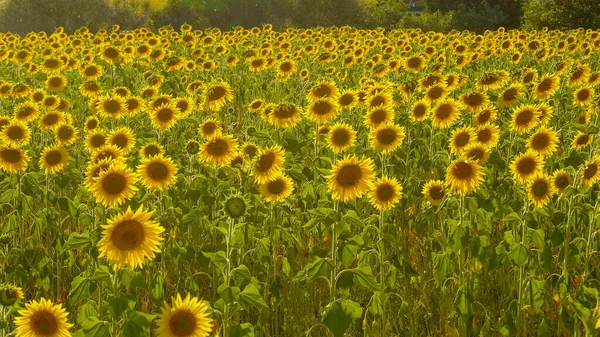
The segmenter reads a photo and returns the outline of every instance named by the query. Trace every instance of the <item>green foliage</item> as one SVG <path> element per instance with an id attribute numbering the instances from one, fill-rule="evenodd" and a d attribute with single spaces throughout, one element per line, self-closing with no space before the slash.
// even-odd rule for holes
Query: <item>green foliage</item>
<path id="1" fill-rule="evenodd" d="M 453 17 L 454 12 L 451 11 L 444 13 L 438 10 L 432 13 L 426 12 L 419 15 L 404 15 L 399 23 L 398 27 L 407 28 L 418 28 L 424 31 L 447 32 L 452 31 Z"/>
<path id="2" fill-rule="evenodd" d="M 596 28 L 600 27 L 600 2 L 596 0 L 547 0 L 543 1 L 537 0 L 525 0 L 523 7 L 523 20 L 524 28 L 535 29 L 540 29 L 544 27 L 551 29 L 557 29 Z"/>

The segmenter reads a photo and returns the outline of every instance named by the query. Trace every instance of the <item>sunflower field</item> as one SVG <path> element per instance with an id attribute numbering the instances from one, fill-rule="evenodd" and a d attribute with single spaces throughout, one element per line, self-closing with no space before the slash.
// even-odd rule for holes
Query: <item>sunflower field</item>
<path id="1" fill-rule="evenodd" d="M 367 30 L 348 27 L 275 30 L 271 27 L 197 30 L 187 24 L 178 28 L 121 30 L 119 26 L 93 33 L 84 27 L 69 35 L 61 27 L 52 33 L 0 34 L 0 337 L 75 337 L 426 336 L 597 336 L 600 331 L 600 141 L 599 137 L 600 30 L 504 31 L 435 33 L 416 30 Z"/>

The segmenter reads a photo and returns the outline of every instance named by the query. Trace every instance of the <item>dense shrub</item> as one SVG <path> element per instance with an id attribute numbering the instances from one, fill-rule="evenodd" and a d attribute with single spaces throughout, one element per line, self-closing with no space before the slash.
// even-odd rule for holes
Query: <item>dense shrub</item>
<path id="1" fill-rule="evenodd" d="M 600 1 L 596 0 L 525 0 L 523 7 L 524 11 L 523 18 L 524 27 L 531 29 L 539 29 L 546 26 L 550 29 L 564 29 L 587 28 L 595 29 L 600 27 Z"/>
<path id="2" fill-rule="evenodd" d="M 426 12 L 419 15 L 406 15 L 402 18 L 397 27 L 402 28 L 418 28 L 425 31 L 448 32 L 452 30 L 453 16 L 454 11 L 443 13 L 438 10 L 438 11 L 432 13 Z"/>

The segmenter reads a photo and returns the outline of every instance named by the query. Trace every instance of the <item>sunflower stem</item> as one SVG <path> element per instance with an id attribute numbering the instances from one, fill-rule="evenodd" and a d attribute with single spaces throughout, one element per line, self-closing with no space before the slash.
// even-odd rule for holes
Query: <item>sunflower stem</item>
<path id="1" fill-rule="evenodd" d="M 379 262 L 379 276 L 380 280 L 379 280 L 381 288 L 385 290 L 385 272 L 384 268 L 385 258 L 385 248 L 383 232 L 384 228 L 384 211 L 380 209 L 379 220 L 379 243 L 380 247 L 379 256 L 380 261 Z M 381 314 L 381 318 L 380 335 L 385 337 L 385 326 L 386 322 L 385 317 L 385 306 L 386 302 L 384 295 L 384 300 L 382 304 L 383 309 Z M 384 157 L 382 156 L 382 162 Z"/>
<path id="2" fill-rule="evenodd" d="M 332 267 L 330 287 L 330 302 L 334 302 L 336 299 L 336 280 L 337 270 L 336 237 L 336 224 L 334 220 L 331 227 L 331 252 L 333 267 Z M 334 201 L 334 212 L 337 214 L 338 211 L 339 201 Z"/>

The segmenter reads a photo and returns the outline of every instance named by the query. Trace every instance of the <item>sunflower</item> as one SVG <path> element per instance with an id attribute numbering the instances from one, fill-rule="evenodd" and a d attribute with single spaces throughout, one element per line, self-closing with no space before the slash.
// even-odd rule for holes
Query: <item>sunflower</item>
<path id="1" fill-rule="evenodd" d="M 250 143 L 245 143 L 243 147 L 242 146 L 242 151 L 244 155 L 250 157 L 248 158 L 253 159 L 258 153 L 259 149 L 256 144 L 249 142 Z"/>
<path id="2" fill-rule="evenodd" d="M 595 156 L 590 160 L 585 162 L 585 168 L 583 172 L 583 184 L 585 187 L 589 187 L 595 183 L 600 180 L 600 156 Z"/>
<path id="3" fill-rule="evenodd" d="M 100 115 L 105 118 L 118 119 L 122 118 L 126 114 L 127 110 L 125 99 L 123 97 L 116 95 L 112 96 L 105 96 L 100 98 L 98 102 L 96 107 Z"/>
<path id="4" fill-rule="evenodd" d="M 441 85 L 435 85 L 430 87 L 426 90 L 424 100 L 432 104 L 444 99 L 448 93 L 448 92 L 445 86 L 440 84 Z"/>
<path id="5" fill-rule="evenodd" d="M 411 72 L 417 73 L 424 69 L 426 66 L 426 62 L 424 58 L 420 56 L 414 56 L 409 58 L 405 59 L 404 63 L 405 69 Z"/>
<path id="6" fill-rule="evenodd" d="M 541 113 L 536 106 L 528 105 L 522 105 L 514 110 L 513 113 L 511 125 L 511 129 L 517 134 L 523 134 L 528 132 L 534 128 L 539 122 L 539 117 Z"/>
<path id="7" fill-rule="evenodd" d="M 227 82 L 221 81 L 217 81 L 206 86 L 204 90 L 202 95 L 204 99 L 204 108 L 209 111 L 218 111 L 225 106 L 226 102 L 231 102 L 233 99 L 233 93 L 231 87 Z"/>
<path id="8" fill-rule="evenodd" d="M 215 167 L 228 165 L 231 160 L 235 157 L 238 151 L 238 146 L 237 141 L 232 135 L 217 135 L 202 145 L 200 156 L 201 161 Z"/>
<path id="9" fill-rule="evenodd" d="M 533 176 L 538 173 L 542 172 L 544 164 L 543 157 L 539 156 L 535 151 L 528 150 L 515 158 L 511 164 L 510 168 L 512 173 L 515 180 L 522 182 L 527 182 Z"/>
<path id="10" fill-rule="evenodd" d="M 263 184 L 273 179 L 280 174 L 285 160 L 285 153 L 280 145 L 274 145 L 259 152 L 253 164 L 251 174 L 253 177 L 255 182 L 259 184 Z"/>
<path id="11" fill-rule="evenodd" d="M 573 96 L 573 104 L 579 106 L 586 106 L 590 104 L 594 95 L 594 89 L 590 87 L 582 87 L 575 92 Z"/>
<path id="12" fill-rule="evenodd" d="M 144 146 L 140 151 L 143 158 L 148 158 L 154 156 L 162 155 L 164 152 L 164 150 L 162 146 L 156 143 L 149 143 Z"/>
<path id="13" fill-rule="evenodd" d="M 128 96 L 125 101 L 128 115 L 133 116 L 144 109 L 145 108 L 145 104 L 142 100 L 142 99 L 136 96 Z"/>
<path id="14" fill-rule="evenodd" d="M 12 173 L 21 172 L 26 170 L 28 165 L 29 157 L 26 151 L 22 149 L 15 147 L 9 147 L 0 145 L 0 169 L 8 173 Z"/>
<path id="15" fill-rule="evenodd" d="M 447 193 L 444 187 L 444 182 L 440 180 L 429 180 L 424 186 L 422 190 L 422 194 L 427 198 L 428 202 L 434 206 L 439 206 L 443 201 Z"/>
<path id="16" fill-rule="evenodd" d="M 591 72 L 590 67 L 586 64 L 582 64 L 575 69 L 568 78 L 568 85 L 571 87 L 576 87 L 586 82 L 589 77 Z"/>
<path id="17" fill-rule="evenodd" d="M 573 141 L 572 146 L 577 150 L 579 150 L 591 144 L 593 139 L 593 135 L 591 133 L 590 135 L 582 133 L 581 131 L 578 131 Z"/>
<path id="18" fill-rule="evenodd" d="M 15 332 L 17 337 L 71 337 L 69 330 L 73 325 L 68 322 L 67 318 L 68 314 L 61 304 L 54 304 L 52 301 L 42 298 L 39 302 L 34 300 L 25 304 L 25 309 L 19 311 L 20 316 L 15 318 L 14 322 L 16 326 Z"/>
<path id="19" fill-rule="evenodd" d="M 464 195 L 476 189 L 483 181 L 483 177 L 482 168 L 477 161 L 461 160 L 456 160 L 447 168 L 446 180 L 453 191 L 457 191 L 459 194 Z"/>
<path id="20" fill-rule="evenodd" d="M 67 80 L 64 76 L 57 74 L 58 75 L 53 75 L 48 77 L 45 83 L 46 87 L 46 90 L 50 92 L 58 92 L 64 89 L 68 84 Z"/>
<path id="21" fill-rule="evenodd" d="M 374 109 L 380 107 L 392 107 L 393 99 L 391 95 L 391 94 L 383 92 L 377 92 L 368 96 L 367 97 L 365 103 L 367 109 Z"/>
<path id="22" fill-rule="evenodd" d="M 322 81 L 310 89 L 307 96 L 309 100 L 328 99 L 335 101 L 338 99 L 340 94 L 338 89 L 334 82 L 330 81 Z"/>
<path id="23" fill-rule="evenodd" d="M 499 135 L 500 131 L 498 126 L 494 124 L 488 124 L 479 125 L 476 131 L 476 138 L 479 143 L 489 148 L 495 147 L 499 140 Z"/>
<path id="24" fill-rule="evenodd" d="M 374 182 L 369 196 L 370 201 L 373 206 L 374 207 L 379 210 L 389 210 L 393 208 L 399 201 L 401 199 L 403 190 L 402 185 L 398 182 L 396 178 L 392 177 L 383 176 L 382 178 Z"/>
<path id="25" fill-rule="evenodd" d="M 293 104 L 280 104 L 275 106 L 269 115 L 269 120 L 274 126 L 282 128 L 293 127 L 301 120 L 302 116 L 302 112 L 300 108 Z"/>
<path id="26" fill-rule="evenodd" d="M 109 144 L 113 145 L 117 147 L 122 151 L 123 155 L 129 154 L 135 145 L 135 141 L 136 141 L 134 132 L 128 127 L 124 127 L 119 129 L 113 130 L 109 135 Z"/>
<path id="27" fill-rule="evenodd" d="M 21 147 L 29 144 L 31 136 L 31 132 L 28 126 L 24 122 L 17 120 L 12 120 L 8 125 L 4 126 L 1 132 L 1 138 L 4 143 L 10 146 L 14 146 Z"/>
<path id="28" fill-rule="evenodd" d="M 117 207 L 124 203 L 128 199 L 134 196 L 138 189 L 134 186 L 138 179 L 136 175 L 130 170 L 123 163 L 117 162 L 106 170 L 101 172 L 96 179 L 95 183 L 92 187 L 92 191 L 96 198 L 96 201 L 106 206 Z"/>
<path id="29" fill-rule="evenodd" d="M 90 64 L 80 68 L 80 74 L 83 79 L 87 81 L 94 80 L 95 80 L 102 76 L 103 72 L 103 68 L 101 66 L 94 64 Z"/>
<path id="30" fill-rule="evenodd" d="M 209 120 L 205 120 L 200 126 L 199 129 L 199 133 L 201 137 L 206 139 L 210 139 L 218 135 L 221 135 L 222 131 L 222 127 L 221 122 L 215 119 L 207 119 Z"/>
<path id="31" fill-rule="evenodd" d="M 441 101 L 438 105 L 433 108 L 432 115 L 432 125 L 435 127 L 444 129 L 449 127 L 457 120 L 460 115 L 458 108 L 458 103 L 454 100 L 450 99 L 446 99 Z"/>
<path id="32" fill-rule="evenodd" d="M 58 144 L 65 146 L 71 145 L 78 139 L 78 135 L 79 131 L 71 125 L 63 122 L 55 130 L 55 139 Z"/>
<path id="33" fill-rule="evenodd" d="M 391 122 L 394 118 L 394 110 L 389 107 L 384 106 L 368 110 L 365 120 L 365 124 L 372 128 L 376 128 L 381 125 L 387 123 Z"/>
<path id="34" fill-rule="evenodd" d="M 180 117 L 180 110 L 173 104 L 165 104 L 149 112 L 151 118 L 152 126 L 158 129 L 167 130 L 174 126 Z"/>
<path id="35" fill-rule="evenodd" d="M 464 149 L 464 148 L 473 142 L 476 136 L 475 131 L 472 127 L 462 127 L 456 129 L 452 131 L 450 138 L 449 147 L 452 154 L 459 155 Z"/>
<path id="36" fill-rule="evenodd" d="M 271 203 L 282 202 L 291 195 L 294 189 L 293 183 L 292 179 L 287 176 L 283 174 L 278 174 L 275 178 L 264 183 L 260 185 L 259 189 L 261 194 L 266 201 Z"/>
<path id="37" fill-rule="evenodd" d="M 149 190 L 164 190 L 170 187 L 176 182 L 177 166 L 170 158 L 160 155 L 145 158 L 138 167 L 138 175 L 141 179 L 141 183 Z"/>
<path id="38" fill-rule="evenodd" d="M 561 194 L 572 182 L 570 177 L 566 170 L 562 169 L 558 169 L 560 170 L 557 170 L 553 173 L 552 178 L 553 185 L 558 194 Z"/>
<path id="39" fill-rule="evenodd" d="M 278 64 L 277 69 L 277 77 L 280 79 L 286 79 L 290 77 L 297 69 L 297 67 L 294 61 L 292 60 L 283 60 Z"/>
<path id="40" fill-rule="evenodd" d="M 372 186 L 374 164 L 371 158 L 364 157 L 358 159 L 355 155 L 345 157 L 331 168 L 331 174 L 327 176 L 328 182 L 328 188 L 331 193 L 334 200 L 339 200 L 346 202 L 362 197 Z"/>
<path id="41" fill-rule="evenodd" d="M 28 101 L 18 104 L 14 109 L 14 117 L 19 120 L 25 123 L 28 123 L 36 119 L 39 113 L 38 105 Z"/>
<path id="42" fill-rule="evenodd" d="M 429 117 L 430 113 L 430 106 L 426 101 L 422 100 L 415 102 L 412 106 L 409 113 L 409 117 L 411 121 L 416 122 L 420 122 L 425 120 Z"/>
<path id="43" fill-rule="evenodd" d="M 22 288 L 16 286 L 11 284 L 2 284 L 0 287 L 0 305 L 7 307 L 11 306 L 18 300 L 24 300 L 24 294 Z"/>
<path id="44" fill-rule="evenodd" d="M 265 101 L 262 99 L 254 99 L 248 106 L 248 110 L 251 111 L 255 112 L 261 110 L 261 108 L 265 105 Z"/>
<path id="45" fill-rule="evenodd" d="M 324 99 L 320 98 L 312 101 L 306 110 L 307 115 L 309 119 L 317 123 L 325 123 L 332 120 L 338 115 L 338 111 L 339 107 L 336 102 L 329 99 Z"/>
<path id="46" fill-rule="evenodd" d="M 557 149 L 557 145 L 559 140 L 557 132 L 551 128 L 541 127 L 533 134 L 531 136 L 528 141 L 528 148 L 533 151 L 537 152 L 541 157 L 546 157 L 554 153 Z"/>
<path id="47" fill-rule="evenodd" d="M 556 192 L 556 191 L 550 177 L 548 177 L 541 173 L 537 173 L 529 180 L 527 188 L 528 194 L 529 199 L 533 202 L 535 206 L 540 208 L 545 206 L 550 202 L 552 197 Z"/>
<path id="48" fill-rule="evenodd" d="M 67 163 L 69 156 L 66 150 L 59 146 L 49 146 L 44 149 L 40 158 L 40 167 L 46 174 L 50 174 L 62 171 Z"/>
<path id="49" fill-rule="evenodd" d="M 101 52 L 100 56 L 103 60 L 107 62 L 112 64 L 120 61 L 122 58 L 121 52 L 116 48 L 112 46 L 108 46 Z"/>
<path id="50" fill-rule="evenodd" d="M 509 77 L 509 74 L 503 70 L 498 70 L 500 71 L 495 71 L 484 75 L 477 80 L 477 87 L 481 90 L 486 91 L 491 90 L 495 90 L 501 88 L 505 84 Z"/>
<path id="51" fill-rule="evenodd" d="M 464 148 L 462 152 L 461 159 L 474 161 L 481 165 L 485 163 L 490 156 L 490 148 L 486 146 L 479 143 L 473 143 L 468 145 Z"/>
<path id="52" fill-rule="evenodd" d="M 156 252 L 160 252 L 160 245 L 163 238 L 159 235 L 165 230 L 160 225 L 150 220 L 155 211 L 145 212 L 142 206 L 134 213 L 129 206 L 125 212 L 121 212 L 109 220 L 107 224 L 102 226 L 103 230 L 102 237 L 98 243 L 99 257 L 106 257 L 115 270 L 121 268 L 126 265 L 132 269 L 144 267 L 146 257 L 153 260 Z M 105 173 L 110 171 L 110 169 L 101 173 L 98 179 L 100 180 Z"/>
<path id="53" fill-rule="evenodd" d="M 521 95 L 522 85 L 518 83 L 510 86 L 502 91 L 498 97 L 500 106 L 507 107 L 513 106 L 519 102 L 519 98 Z"/>
<path id="54" fill-rule="evenodd" d="M 201 301 L 196 298 L 189 295 L 183 300 L 178 293 L 177 298 L 172 298 L 173 307 L 165 303 L 160 314 L 158 316 L 156 333 L 158 337 L 207 337 L 212 333 L 213 321 L 209 317 L 209 307 L 205 302 Z"/>
<path id="55" fill-rule="evenodd" d="M 53 130 L 58 127 L 61 123 L 62 122 L 66 121 L 66 117 L 65 116 L 62 112 L 54 111 L 50 111 L 41 116 L 41 117 L 39 121 L 39 125 L 42 130 Z"/>
<path id="56" fill-rule="evenodd" d="M 487 104 L 490 101 L 485 93 L 477 92 L 473 92 L 461 95 L 462 107 L 468 111 L 475 112 Z"/>
<path id="57" fill-rule="evenodd" d="M 397 149 L 402 143 L 406 136 L 405 129 L 404 127 L 398 126 L 392 123 L 385 123 L 370 131 L 369 135 L 371 147 L 380 152 L 384 154 L 391 152 Z"/>
<path id="58" fill-rule="evenodd" d="M 86 143 L 85 147 L 89 152 L 93 152 L 105 145 L 107 141 L 107 136 L 105 131 L 101 129 L 97 129 L 88 133 L 86 137 Z"/>
<path id="59" fill-rule="evenodd" d="M 104 159 L 125 159 L 122 150 L 118 147 L 114 145 L 104 145 L 94 151 L 90 160 L 93 164 L 97 162 Z"/>
<path id="60" fill-rule="evenodd" d="M 356 106 L 358 100 L 356 94 L 354 90 L 345 90 L 341 92 L 341 93 L 338 100 L 338 104 L 341 110 L 348 110 Z"/>
<path id="61" fill-rule="evenodd" d="M 541 78 L 540 82 L 535 86 L 535 92 L 534 92 L 536 100 L 542 100 L 550 97 L 555 94 L 559 87 L 559 80 L 556 76 L 552 75 L 546 75 L 545 77 Z"/>
<path id="62" fill-rule="evenodd" d="M 96 163 L 92 162 L 87 166 L 86 171 L 86 177 L 84 181 L 84 184 L 87 189 L 91 191 L 96 180 L 102 171 L 107 170 L 112 164 L 118 162 L 113 159 L 108 158 L 97 161 Z"/>
<path id="63" fill-rule="evenodd" d="M 333 152 L 338 153 L 342 152 L 352 147 L 355 141 L 357 132 L 349 125 L 343 123 L 339 123 L 332 126 L 329 131 L 327 135 L 327 145 L 331 148 Z"/>
<path id="64" fill-rule="evenodd" d="M 538 116 L 539 125 L 546 125 L 551 118 L 553 114 L 553 107 L 546 103 L 542 103 L 537 105 L 537 109 L 540 113 L 539 118 Z"/>

